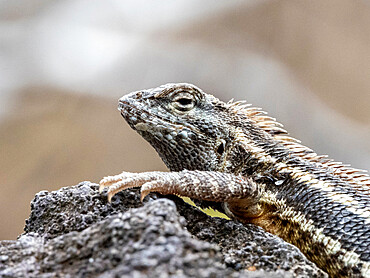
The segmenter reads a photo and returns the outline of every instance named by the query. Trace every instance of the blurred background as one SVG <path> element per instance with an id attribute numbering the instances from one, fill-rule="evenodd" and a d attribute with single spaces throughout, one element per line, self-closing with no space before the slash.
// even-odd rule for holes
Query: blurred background
<path id="1" fill-rule="evenodd" d="M 41 190 L 51 191 L 87 180 L 98 182 L 102 177 L 126 171 L 166 170 L 153 149 L 124 122 L 116 108 L 118 98 L 131 91 L 158 86 L 170 82 L 187 82 L 192 83 L 226 101 L 231 98 L 244 99 L 256 106 L 261 107 L 282 122 L 290 133 L 320 154 L 328 154 L 334 159 L 348 163 L 357 168 L 370 169 L 370 1 L 322 0 L 301 1 L 273 0 L 229 0 L 225 1 L 171 0 L 146 1 L 142 0 L 65 0 L 57 1 L 35 0 L 0 0 L 0 239 L 14 239 L 21 233 L 34 195 Z"/>

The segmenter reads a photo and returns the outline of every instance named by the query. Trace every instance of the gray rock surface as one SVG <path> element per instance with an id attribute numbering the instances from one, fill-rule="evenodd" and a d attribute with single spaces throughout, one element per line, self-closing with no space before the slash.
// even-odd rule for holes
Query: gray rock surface
<path id="1" fill-rule="evenodd" d="M 142 204 L 139 199 L 139 191 L 135 189 L 118 193 L 109 205 L 105 194 L 98 194 L 98 185 L 87 182 L 83 182 L 76 186 L 66 187 L 54 192 L 43 191 L 37 194 L 31 204 L 31 214 L 26 222 L 25 231 L 16 241 L 0 241 L 0 277 L 326 277 L 326 275 L 304 257 L 297 248 L 253 225 L 244 226 L 233 221 L 209 217 L 176 197 L 162 198 L 151 193 Z"/>

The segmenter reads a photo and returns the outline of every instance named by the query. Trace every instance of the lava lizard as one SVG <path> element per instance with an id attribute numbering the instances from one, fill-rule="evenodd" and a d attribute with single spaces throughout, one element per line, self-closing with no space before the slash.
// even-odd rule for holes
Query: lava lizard
<path id="1" fill-rule="evenodd" d="M 231 218 L 244 223 L 253 223 L 295 245 L 313 262 L 332 277 L 370 277 L 370 177 L 361 171 L 319 155 L 293 138 L 289 136 L 279 123 L 258 108 L 252 107 L 242 101 L 236 102 L 232 100 L 226 103 L 203 91 L 194 85 L 185 83 L 171 83 L 156 88 L 134 92 L 124 96 L 119 101 L 119 110 L 128 124 L 153 146 L 171 172 L 152 172 L 134 173 L 124 172 L 118 175 L 105 177 L 100 183 L 100 192 L 107 186 L 109 202 L 117 192 L 134 187 L 141 187 L 141 199 L 151 192 L 158 192 L 164 194 L 173 194 L 200 200 L 201 204 L 221 210 Z"/>

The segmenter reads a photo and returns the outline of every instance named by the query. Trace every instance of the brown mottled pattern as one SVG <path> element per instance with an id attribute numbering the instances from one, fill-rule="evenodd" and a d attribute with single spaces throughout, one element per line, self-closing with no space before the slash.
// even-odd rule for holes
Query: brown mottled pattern
<path id="1" fill-rule="evenodd" d="M 227 215 L 244 223 L 253 223 L 297 246 L 306 256 L 332 277 L 370 277 L 370 178 L 364 172 L 331 160 L 324 156 L 319 156 L 312 150 L 300 144 L 298 140 L 290 137 L 280 124 L 260 109 L 241 102 L 223 102 L 190 84 L 168 84 L 152 89 L 134 92 L 121 98 L 119 104 L 119 110 L 129 125 L 148 141 L 156 150 L 171 172 L 123 173 L 119 175 L 106 177 L 101 182 L 101 190 L 109 186 L 109 200 L 119 191 L 132 187 L 141 187 L 142 199 L 151 192 L 179 195 L 195 199 L 218 208 L 222 207 Z"/>

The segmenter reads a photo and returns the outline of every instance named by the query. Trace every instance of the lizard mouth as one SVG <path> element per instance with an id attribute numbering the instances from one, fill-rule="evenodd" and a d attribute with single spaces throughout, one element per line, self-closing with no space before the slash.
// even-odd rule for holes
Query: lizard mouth
<path id="1" fill-rule="evenodd" d="M 195 131 L 192 126 L 184 126 L 184 124 L 178 124 L 168 119 L 150 113 L 146 108 L 144 104 L 139 101 L 128 99 L 125 97 L 119 100 L 118 109 L 123 117 L 130 126 L 133 129 L 143 136 L 147 141 L 154 144 L 154 147 L 164 144 L 166 146 L 170 145 L 177 146 L 178 144 L 183 145 L 190 145 L 192 141 L 197 142 L 199 132 Z"/>
<path id="2" fill-rule="evenodd" d="M 147 121 L 150 117 L 148 112 L 144 109 L 139 109 L 141 108 L 136 106 L 139 106 L 134 104 L 133 103 L 125 98 L 120 98 L 118 106 L 118 110 L 120 111 L 121 115 L 131 127 L 135 130 L 147 131 L 145 130 L 148 130 L 144 128 L 140 128 L 140 126 L 148 126 Z"/>
<path id="3" fill-rule="evenodd" d="M 185 129 L 190 131 L 194 130 L 192 126 L 184 126 L 184 124 L 179 124 L 171 120 L 162 117 L 158 115 L 154 115 L 149 112 L 145 107 L 145 105 L 138 101 L 130 101 L 130 99 L 124 97 L 119 100 L 118 109 L 123 117 L 127 122 L 134 130 L 146 132 L 147 131 L 151 131 L 167 133 L 172 132 L 180 132 Z"/>
<path id="4" fill-rule="evenodd" d="M 118 109 L 123 117 L 130 126 L 130 127 L 144 136 L 149 140 L 151 136 L 161 140 L 170 133 L 178 133 L 182 129 L 182 125 L 177 125 L 173 123 L 170 123 L 164 119 L 150 114 L 140 102 L 135 101 L 131 101 L 125 98 L 121 98 L 119 102 Z"/>

